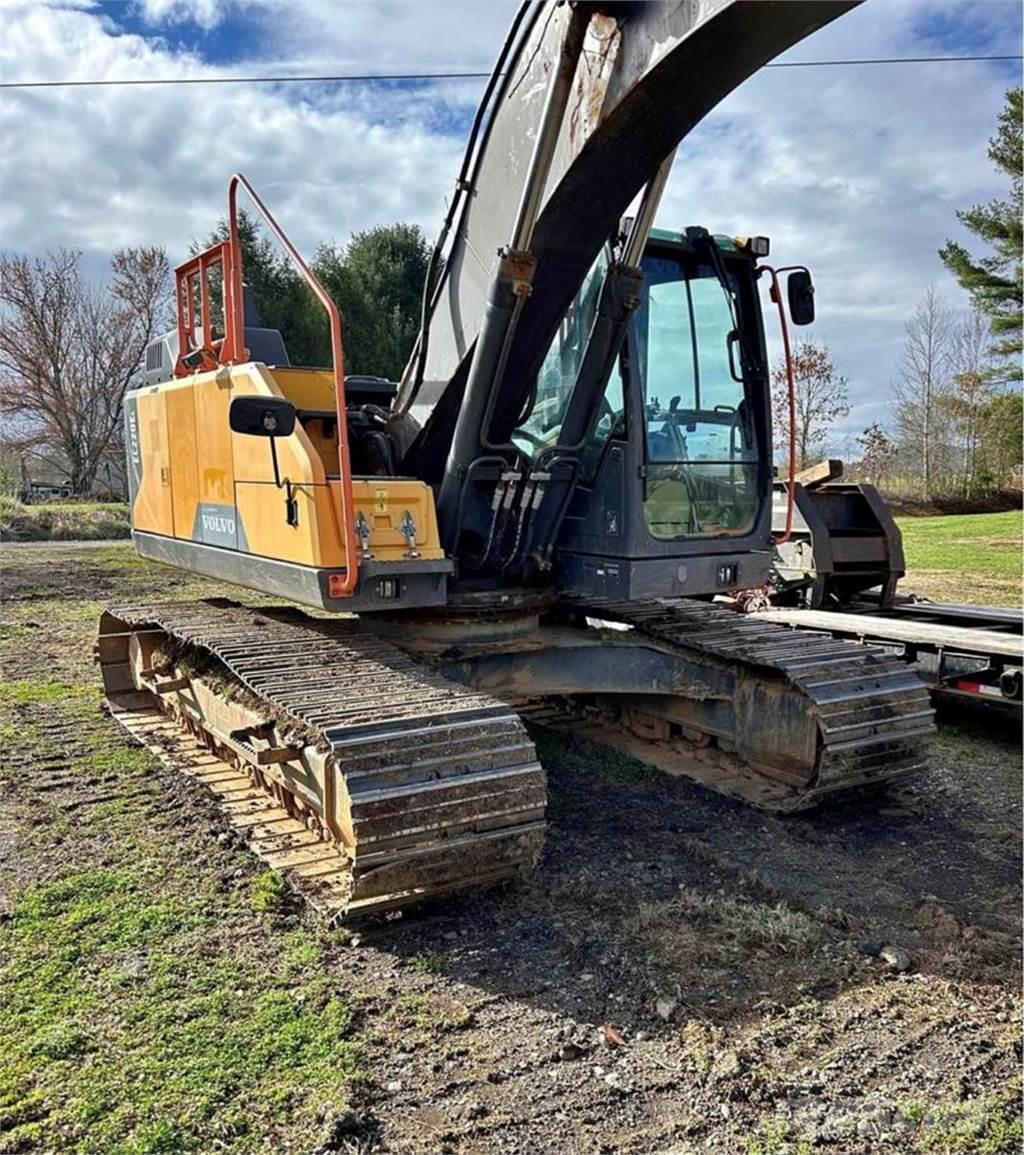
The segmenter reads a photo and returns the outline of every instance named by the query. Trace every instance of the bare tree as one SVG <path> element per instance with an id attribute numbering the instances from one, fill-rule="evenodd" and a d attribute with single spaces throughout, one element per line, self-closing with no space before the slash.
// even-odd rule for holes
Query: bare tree
<path id="1" fill-rule="evenodd" d="M 897 444 L 877 422 L 866 428 L 856 440 L 861 449 L 860 471 L 869 484 L 881 485 L 897 453 Z"/>
<path id="2" fill-rule="evenodd" d="M 950 445 L 950 422 L 947 402 L 951 369 L 954 317 L 947 303 L 934 286 L 930 286 L 905 327 L 906 335 L 893 390 L 895 420 L 901 445 L 906 453 L 918 463 L 918 472 L 924 494 L 929 495 L 941 485 L 949 471 Z"/>
<path id="3" fill-rule="evenodd" d="M 978 472 L 982 417 L 985 407 L 994 394 L 993 375 L 991 369 L 991 329 L 989 317 L 978 309 L 964 315 L 953 332 L 950 359 L 952 374 L 949 394 L 945 402 L 956 426 L 962 451 L 961 487 L 965 496 L 974 492 Z"/>
<path id="4" fill-rule="evenodd" d="M 797 469 L 804 469 L 822 455 L 830 429 L 834 422 L 849 413 L 846 379 L 837 372 L 827 345 L 805 340 L 796 344 L 792 354 L 795 384 Z M 780 363 L 773 371 L 774 425 L 777 447 L 788 448 L 789 415 L 786 366 Z"/>
<path id="5" fill-rule="evenodd" d="M 112 258 L 109 286 L 90 284 L 82 275 L 80 253 L 62 249 L 36 261 L 14 253 L 0 255 L 0 412 L 14 417 L 42 448 L 41 452 L 67 476 L 76 494 L 89 491 L 103 457 L 119 433 L 122 397 L 139 372 L 147 344 L 168 320 L 170 274 L 163 248 L 140 247 L 119 249 Z"/>

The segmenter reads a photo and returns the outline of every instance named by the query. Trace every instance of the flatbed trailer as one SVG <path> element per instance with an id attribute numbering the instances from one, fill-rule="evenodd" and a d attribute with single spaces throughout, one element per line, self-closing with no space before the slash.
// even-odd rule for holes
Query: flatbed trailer
<path id="1" fill-rule="evenodd" d="M 1010 608 L 944 604 L 899 597 L 892 606 L 883 609 L 877 600 L 859 599 L 842 613 L 800 608 L 776 608 L 755 612 L 756 617 L 795 628 L 884 646 L 916 666 L 937 699 L 982 703 L 1017 715 L 1021 713 L 1022 673 L 1024 666 L 1024 612 Z"/>

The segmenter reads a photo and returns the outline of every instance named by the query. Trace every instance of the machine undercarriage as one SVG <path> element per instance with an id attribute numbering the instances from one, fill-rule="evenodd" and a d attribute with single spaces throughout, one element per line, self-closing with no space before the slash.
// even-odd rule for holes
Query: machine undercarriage
<path id="1" fill-rule="evenodd" d="M 103 616 L 99 649 L 108 701 L 124 727 L 173 763 L 194 763 L 193 738 L 209 759 L 196 774 L 219 796 L 225 813 L 256 850 L 316 906 L 333 917 L 353 917 L 516 876 L 536 864 L 544 844 L 545 777 L 518 711 L 529 721 L 579 732 L 761 808 L 793 812 L 888 785 L 923 768 L 922 741 L 934 727 L 927 689 L 907 666 L 876 648 L 793 631 L 685 598 L 647 602 L 547 604 L 544 615 L 521 606 L 506 616 L 474 610 L 431 620 L 324 620 L 287 607 L 253 609 L 207 603 L 112 609 Z"/>

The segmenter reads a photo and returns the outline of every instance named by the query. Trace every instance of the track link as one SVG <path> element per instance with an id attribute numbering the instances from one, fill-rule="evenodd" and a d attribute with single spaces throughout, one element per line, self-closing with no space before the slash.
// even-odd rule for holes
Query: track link
<path id="1" fill-rule="evenodd" d="M 834 638 L 828 633 L 799 632 L 694 599 L 669 598 L 630 602 L 599 599 L 574 600 L 569 604 L 595 618 L 627 624 L 660 646 L 688 653 L 777 683 L 784 680 L 803 695 L 817 727 L 817 753 L 814 766 L 790 776 L 776 770 L 777 779 L 766 794 L 763 769 L 729 776 L 729 792 L 771 809 L 798 810 L 912 777 L 926 768 L 926 744 L 936 731 L 928 689 L 911 667 L 879 647 Z M 700 775 L 701 782 L 716 786 L 714 772 Z"/>
<path id="2" fill-rule="evenodd" d="M 282 871 L 295 888 L 324 913 L 339 918 L 406 906 L 430 897 L 517 876 L 534 866 L 543 847 L 546 782 L 533 746 L 518 716 L 503 702 L 447 681 L 349 619 L 320 620 L 289 608 L 260 608 L 205 602 L 113 608 L 102 615 L 98 653 L 111 710 L 128 731 L 171 765 L 201 779 L 219 798 L 223 812 L 269 864 Z"/>

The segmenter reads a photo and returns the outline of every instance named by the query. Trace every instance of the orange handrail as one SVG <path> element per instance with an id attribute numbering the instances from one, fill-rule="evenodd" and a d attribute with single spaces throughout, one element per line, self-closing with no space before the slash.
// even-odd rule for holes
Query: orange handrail
<path id="1" fill-rule="evenodd" d="M 242 187 L 328 314 L 330 326 L 338 443 L 341 509 L 346 556 L 344 581 L 331 583 L 331 596 L 348 597 L 355 591 L 358 578 L 359 551 L 356 532 L 350 456 L 347 438 L 342 329 L 341 319 L 336 304 L 297 251 L 249 182 L 242 174 L 236 173 L 231 177 L 228 187 L 229 243 L 237 259 L 232 260 L 232 285 L 225 297 L 226 331 L 233 329 L 238 341 L 244 339 L 244 319 L 242 289 L 241 254 L 237 223 L 237 189 Z M 230 312 L 231 324 L 226 323 Z"/>
<path id="2" fill-rule="evenodd" d="M 789 425 L 789 457 L 787 486 L 788 492 L 785 529 L 781 536 L 773 539 L 773 544 L 782 544 L 790 540 L 792 535 L 794 502 L 795 498 L 796 450 L 795 378 L 787 323 L 778 276 L 779 270 L 767 265 L 758 265 L 758 273 L 767 272 L 771 277 L 770 298 L 777 306 L 783 345 L 788 391 Z"/>
<path id="3" fill-rule="evenodd" d="M 231 305 L 234 292 L 234 267 L 237 262 L 230 242 L 221 242 L 194 256 L 175 268 L 175 285 L 177 312 L 178 355 L 173 374 L 180 377 L 215 368 L 220 364 L 235 363 L 247 359 L 243 343 L 244 331 L 235 329 Z M 209 273 L 218 264 L 222 269 L 225 336 L 219 340 L 214 339 L 212 326 Z M 198 296 L 198 316 L 195 310 Z"/>

